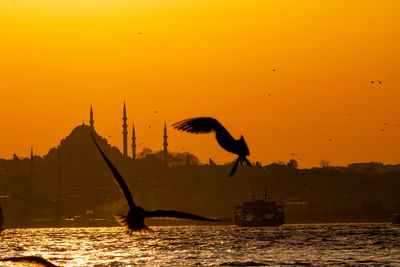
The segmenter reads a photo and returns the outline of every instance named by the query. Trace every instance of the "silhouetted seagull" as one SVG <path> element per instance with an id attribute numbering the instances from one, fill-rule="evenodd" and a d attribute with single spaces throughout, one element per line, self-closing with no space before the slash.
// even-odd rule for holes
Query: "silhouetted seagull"
<path id="1" fill-rule="evenodd" d="M 129 211 L 126 216 L 120 215 L 115 215 L 116 220 L 123 226 L 127 227 L 127 231 L 130 236 L 133 232 L 148 233 L 153 232 L 144 223 L 144 219 L 150 217 L 166 217 L 184 219 L 188 219 L 206 221 L 221 221 L 219 220 L 213 219 L 200 216 L 188 213 L 171 210 L 161 210 L 149 211 L 145 210 L 141 207 L 136 205 L 133 200 L 131 193 L 127 185 L 122 177 L 115 167 L 106 156 L 99 146 L 94 137 L 93 132 L 91 132 L 92 138 L 98 150 L 112 172 L 114 177 L 123 193 L 128 203 L 129 207 Z"/>
<path id="2" fill-rule="evenodd" d="M 14 257 L 4 258 L 0 259 L 0 261 L 7 261 L 19 263 L 24 264 L 40 266 L 49 267 L 57 267 L 57 265 L 55 265 L 39 256 L 23 256 L 19 257 Z"/>
<path id="3" fill-rule="evenodd" d="M 248 166 L 253 166 L 246 157 L 250 154 L 246 143 L 242 135 L 237 141 L 230 134 L 216 119 L 208 117 L 200 117 L 198 118 L 193 118 L 184 120 L 173 124 L 176 129 L 192 133 L 208 133 L 215 132 L 217 141 L 221 147 L 230 152 L 238 155 L 238 158 L 235 163 L 230 173 L 232 177 L 238 167 L 238 163 L 243 164 L 244 161 Z"/>

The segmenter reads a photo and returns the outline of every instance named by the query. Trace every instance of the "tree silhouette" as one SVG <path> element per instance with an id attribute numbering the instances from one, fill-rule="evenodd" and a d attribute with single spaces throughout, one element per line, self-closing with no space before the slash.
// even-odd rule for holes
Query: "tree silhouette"
<path id="1" fill-rule="evenodd" d="M 297 169 L 298 167 L 298 162 L 294 159 L 290 159 L 290 160 L 287 164 L 287 166 L 293 169 Z"/>

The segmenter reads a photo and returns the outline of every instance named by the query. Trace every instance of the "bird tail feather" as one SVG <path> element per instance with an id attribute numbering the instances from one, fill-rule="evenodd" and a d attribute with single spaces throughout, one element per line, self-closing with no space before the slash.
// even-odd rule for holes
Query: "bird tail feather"
<path id="1" fill-rule="evenodd" d="M 133 232 L 138 232 L 144 234 L 152 234 L 154 231 L 149 228 L 145 225 L 143 225 L 140 229 L 138 228 L 134 228 L 136 229 L 131 228 L 127 221 L 127 216 L 123 215 L 114 215 L 114 217 L 119 224 L 127 229 L 127 233 L 131 236 Z"/>

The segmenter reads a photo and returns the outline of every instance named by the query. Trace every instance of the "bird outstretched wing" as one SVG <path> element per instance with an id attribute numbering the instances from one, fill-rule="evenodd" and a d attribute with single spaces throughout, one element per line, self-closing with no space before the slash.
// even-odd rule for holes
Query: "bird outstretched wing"
<path id="1" fill-rule="evenodd" d="M 173 127 L 179 130 L 180 130 L 192 133 L 209 133 L 213 132 L 230 135 L 228 131 L 215 119 L 210 117 L 201 117 L 197 118 L 194 118 L 183 120 L 173 124 Z"/>
<path id="2" fill-rule="evenodd" d="M 188 219 L 206 221 L 220 221 L 220 220 L 209 218 L 204 217 L 188 213 L 171 210 L 157 210 L 153 211 L 145 211 L 146 213 L 145 217 L 166 217 L 184 219 Z"/>
<path id="3" fill-rule="evenodd" d="M 0 261 L 7 261 L 33 265 L 39 266 L 50 267 L 57 267 L 57 266 L 50 262 L 46 260 L 39 256 L 23 256 L 19 257 L 14 257 L 4 258 L 0 259 Z"/>
<path id="4" fill-rule="evenodd" d="M 98 150 L 107 164 L 109 168 L 110 168 L 112 172 L 114 177 L 122 191 L 128 203 L 130 208 L 132 209 L 136 206 L 134 202 L 130 191 L 127 185 L 122 177 L 115 167 L 107 157 L 101 149 L 95 139 L 93 132 L 91 130 L 91 135 L 94 142 Z"/>

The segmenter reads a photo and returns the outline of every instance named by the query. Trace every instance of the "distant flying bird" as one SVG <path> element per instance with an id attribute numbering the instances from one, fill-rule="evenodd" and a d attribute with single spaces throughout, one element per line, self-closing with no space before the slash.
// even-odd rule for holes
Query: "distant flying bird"
<path id="1" fill-rule="evenodd" d="M 119 215 L 114 216 L 119 223 L 123 226 L 127 227 L 127 231 L 130 236 L 133 232 L 146 233 L 153 232 L 145 225 L 144 220 L 145 218 L 154 217 L 165 217 L 185 219 L 199 220 L 204 221 L 220 221 L 218 220 L 204 217 L 188 213 L 171 210 L 161 210 L 149 211 L 145 210 L 141 207 L 136 205 L 133 200 L 131 193 L 127 185 L 122 177 L 115 167 L 106 156 L 97 143 L 93 134 L 91 131 L 92 138 L 98 150 L 102 156 L 108 166 L 112 172 L 114 177 L 125 197 L 127 201 L 129 206 L 129 210 L 127 216 Z"/>
<path id="2" fill-rule="evenodd" d="M 246 157 L 250 154 L 246 143 L 242 135 L 237 141 L 230 134 L 216 119 L 208 117 L 200 117 L 198 118 L 193 118 L 184 120 L 173 124 L 176 129 L 184 131 L 191 133 L 208 133 L 215 132 L 217 141 L 221 147 L 230 152 L 238 155 L 238 158 L 234 164 L 232 169 L 229 176 L 233 176 L 238 166 L 238 163 L 243 164 L 244 161 L 248 166 L 253 166 Z"/>
<path id="3" fill-rule="evenodd" d="M 381 84 L 382 84 L 382 81 L 378 80 L 378 83 Z"/>
<path id="4" fill-rule="evenodd" d="M 372 84 L 375 82 L 373 81 L 369 82 Z"/>
<path id="5" fill-rule="evenodd" d="M 298 154 L 296 153 L 290 153 L 290 155 L 295 156 Z"/>
<path id="6" fill-rule="evenodd" d="M 151 128 L 151 126 L 148 126 L 148 128 Z"/>
<path id="7" fill-rule="evenodd" d="M 271 70 L 273 71 L 274 72 L 278 69 L 275 68 Z"/>
<path id="8" fill-rule="evenodd" d="M 0 261 L 4 261 L 3 262 L 7 261 L 19 263 L 24 264 L 40 266 L 45 267 L 57 267 L 57 265 L 55 265 L 39 256 L 23 256 L 19 257 L 14 257 L 4 258 L 0 259 Z"/>
<path id="9" fill-rule="evenodd" d="M 158 113 L 157 109 L 156 111 L 155 109 L 154 113 Z"/>

